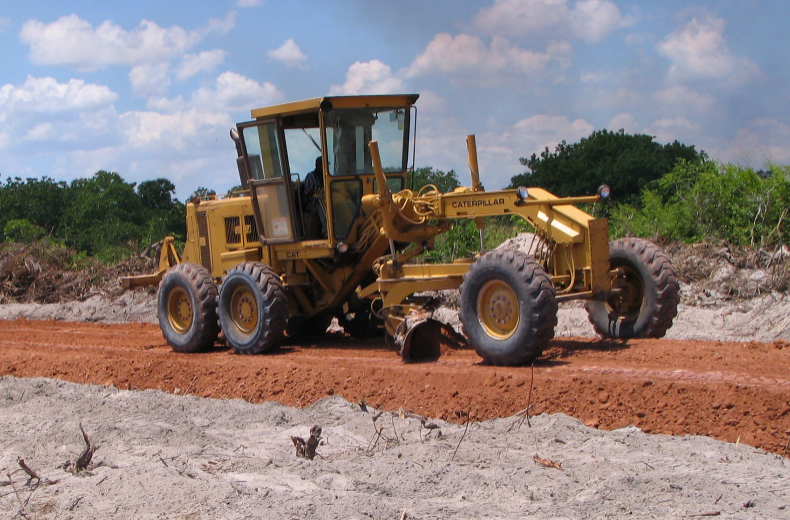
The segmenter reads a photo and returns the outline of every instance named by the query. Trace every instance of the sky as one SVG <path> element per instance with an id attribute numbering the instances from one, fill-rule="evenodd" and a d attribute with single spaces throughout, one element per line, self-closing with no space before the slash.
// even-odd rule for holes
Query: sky
<path id="1" fill-rule="evenodd" d="M 230 128 L 249 119 L 252 108 L 327 95 L 418 93 L 416 166 L 456 171 L 463 185 L 470 183 L 464 136 L 476 133 L 482 181 L 488 189 L 500 189 L 525 169 L 518 160 L 564 141 L 572 144 L 600 129 L 650 134 L 662 145 L 676 140 L 706 152 L 715 160 L 757 168 L 790 162 L 790 6 L 786 0 L 486 0 L 138 0 L 131 2 L 0 0 L 0 177 L 46 177 L 67 181 L 105 170 L 118 172 L 129 183 L 164 177 L 172 180 L 182 201 L 200 186 L 223 192 L 239 183 Z"/>

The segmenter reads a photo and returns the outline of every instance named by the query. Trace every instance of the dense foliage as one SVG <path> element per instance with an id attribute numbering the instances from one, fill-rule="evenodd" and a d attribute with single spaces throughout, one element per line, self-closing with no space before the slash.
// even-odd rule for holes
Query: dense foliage
<path id="1" fill-rule="evenodd" d="M 157 179 L 136 184 L 126 182 L 118 173 L 99 171 L 93 177 L 77 179 L 69 183 L 48 178 L 9 178 L 0 184 L 0 230 L 5 241 L 29 242 L 45 237 L 87 254 L 109 261 L 118 260 L 140 247 L 156 241 L 167 235 L 174 235 L 183 240 L 185 233 L 185 208 L 173 195 L 176 187 L 167 179 Z"/>
<path id="2" fill-rule="evenodd" d="M 716 240 L 742 246 L 769 247 L 784 244 L 783 226 L 790 210 L 790 168 L 775 166 L 768 172 L 756 172 L 752 169 L 730 164 L 718 164 L 711 162 L 683 162 L 641 193 L 641 199 L 635 204 L 620 204 L 611 211 L 610 229 L 612 236 L 636 235 L 656 240 L 694 242 Z"/>
<path id="3" fill-rule="evenodd" d="M 409 172 L 407 178 L 407 188 L 417 192 L 424 186 L 430 184 L 435 186 L 443 193 L 451 192 L 461 185 L 454 170 L 446 172 L 428 167 L 422 167 Z"/>
<path id="4" fill-rule="evenodd" d="M 519 159 L 530 171 L 512 177 L 510 187 L 527 186 L 541 187 L 559 196 L 592 195 L 602 183 L 609 185 L 616 200 L 623 202 L 636 202 L 644 186 L 670 172 L 680 159 L 693 162 L 706 158 L 704 152 L 697 152 L 693 146 L 686 146 L 677 141 L 664 145 L 655 142 L 652 136 L 640 134 L 633 135 L 599 129 L 577 143 L 568 144 L 563 140 L 552 153 L 547 147 L 542 153 Z"/>

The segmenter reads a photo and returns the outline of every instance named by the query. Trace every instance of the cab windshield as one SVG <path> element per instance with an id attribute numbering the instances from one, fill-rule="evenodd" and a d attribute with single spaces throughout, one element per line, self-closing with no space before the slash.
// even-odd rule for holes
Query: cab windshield
<path id="1" fill-rule="evenodd" d="M 324 116 L 327 147 L 329 151 L 329 173 L 333 176 L 347 176 L 374 173 L 370 152 L 368 145 L 372 139 L 378 142 L 382 165 L 385 172 L 402 172 L 406 170 L 408 157 L 408 147 L 409 111 L 406 107 L 396 109 L 335 109 Z"/>

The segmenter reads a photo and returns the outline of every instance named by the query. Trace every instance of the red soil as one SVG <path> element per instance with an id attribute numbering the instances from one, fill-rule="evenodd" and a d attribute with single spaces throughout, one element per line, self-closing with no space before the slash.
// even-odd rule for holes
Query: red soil
<path id="1" fill-rule="evenodd" d="M 405 364 L 379 339 L 363 341 L 332 335 L 290 344 L 269 355 L 239 357 L 223 347 L 206 354 L 177 354 L 169 349 L 156 325 L 140 324 L 119 325 L 20 320 L 0 322 L 0 375 L 55 378 L 79 383 L 100 384 L 126 389 L 154 389 L 213 398 L 242 398 L 252 402 L 275 400 L 287 405 L 303 407 L 329 395 L 338 394 L 349 400 L 388 410 L 398 409 L 457 422 L 469 411 L 475 420 L 510 416 L 526 408 L 532 380 L 531 414 L 562 412 L 605 430 L 633 424 L 647 432 L 677 435 L 697 434 L 746 444 L 783 454 L 790 432 L 790 345 L 786 342 L 762 343 L 731 343 L 707 341 L 638 340 L 615 342 L 575 338 L 556 339 L 534 366 L 534 378 L 530 367 L 507 368 L 483 366 L 472 350 L 456 350 L 444 355 L 437 363 Z"/>

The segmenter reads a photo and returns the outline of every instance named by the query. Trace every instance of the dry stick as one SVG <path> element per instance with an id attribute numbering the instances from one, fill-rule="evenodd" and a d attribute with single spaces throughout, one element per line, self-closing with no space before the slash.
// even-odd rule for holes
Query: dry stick
<path id="1" fill-rule="evenodd" d="M 515 427 L 520 429 L 525 419 L 526 419 L 529 427 L 531 428 L 531 424 L 529 420 L 529 416 L 531 407 L 531 400 L 533 388 L 534 376 L 534 359 L 531 365 L 531 373 L 530 386 L 528 395 L 528 399 L 526 408 L 515 415 L 520 417 L 520 419 L 512 424 L 508 429 L 507 432 L 509 432 Z"/>
<path id="2" fill-rule="evenodd" d="M 29 475 L 32 479 L 36 479 L 40 481 L 42 480 L 38 473 L 29 467 L 21 457 L 18 457 L 18 463 L 22 470 Z"/>
<path id="3" fill-rule="evenodd" d="M 401 517 L 400 516 L 400 520 L 404 520 L 406 519 L 406 515 L 407 513 L 405 509 L 404 510 Z"/>
<path id="4" fill-rule="evenodd" d="M 89 438 L 85 432 L 80 422 L 79 427 L 82 433 L 86 448 L 77 460 L 75 464 L 76 471 L 82 471 L 87 468 L 91 461 L 93 455 L 96 449 L 90 442 Z"/>
<path id="5" fill-rule="evenodd" d="M 783 454 L 783 458 L 786 456 L 788 448 L 789 445 L 790 447 L 790 434 L 788 437 L 788 440 L 784 449 Z"/>
<path id="6" fill-rule="evenodd" d="M 470 415 L 471 409 L 470 411 L 466 413 L 467 418 L 466 422 L 466 426 L 463 434 L 455 450 L 451 459 L 451 461 L 453 461 L 460 446 L 468 430 L 470 422 Z"/>
<path id="7" fill-rule="evenodd" d="M 197 377 L 198 376 L 194 376 L 192 379 L 192 380 L 186 390 L 182 395 L 188 395 L 189 391 L 192 387 Z"/>
<path id="8" fill-rule="evenodd" d="M 22 509 L 23 515 L 29 518 L 31 516 L 19 494 L 19 493 L 12 479 L 10 472 L 6 472 L 8 478 L 14 492 L 19 502 Z"/>

